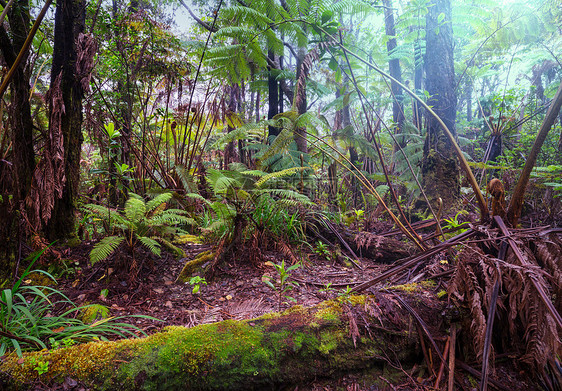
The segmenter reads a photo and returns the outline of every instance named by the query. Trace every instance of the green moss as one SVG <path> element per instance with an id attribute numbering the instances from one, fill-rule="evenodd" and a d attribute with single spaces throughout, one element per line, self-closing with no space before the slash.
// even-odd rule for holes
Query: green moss
<path id="1" fill-rule="evenodd" d="M 80 311 L 79 317 L 84 323 L 89 324 L 93 323 L 93 322 L 108 318 L 110 313 L 109 309 L 107 307 L 100 304 L 92 304 L 87 306 Z"/>
<path id="2" fill-rule="evenodd" d="M 92 343 L 27 355 L 22 365 L 14 356 L 0 363 L 0 375 L 8 373 L 14 377 L 14 390 L 27 381 L 37 379 L 46 384 L 53 381 L 63 382 L 66 376 L 81 381 L 95 389 L 118 390 L 168 390 L 187 389 L 192 390 L 263 389 L 274 388 L 281 383 L 288 384 L 301 382 L 305 379 L 328 375 L 334 372 L 373 364 L 373 357 L 385 357 L 384 349 L 399 352 L 406 345 L 399 342 L 407 337 L 392 336 L 383 347 L 373 341 L 374 334 L 361 335 L 355 347 L 349 335 L 348 322 L 342 319 L 342 304 L 336 300 L 326 302 L 312 308 L 294 307 L 280 314 L 271 314 L 247 321 L 226 321 L 189 328 L 175 326 L 167 327 L 164 331 L 142 339 Z M 50 363 L 48 372 L 39 376 L 30 363 L 28 358 L 38 354 L 41 360 Z M 358 304 L 357 311 L 361 311 L 366 298 L 351 296 L 346 305 Z M 368 312 L 363 312 L 365 319 L 371 318 Z"/>
<path id="3" fill-rule="evenodd" d="M 178 276 L 176 282 L 187 282 L 192 275 L 196 270 L 198 268 L 205 263 L 210 261 L 214 259 L 215 254 L 209 251 L 206 251 L 199 254 L 192 260 L 186 262 L 182 270 Z"/>
<path id="4" fill-rule="evenodd" d="M 426 280 L 419 282 L 400 285 L 396 285 L 389 288 L 389 289 L 400 290 L 404 292 L 411 293 L 416 293 L 429 290 L 435 287 L 435 282 L 431 280 Z"/>

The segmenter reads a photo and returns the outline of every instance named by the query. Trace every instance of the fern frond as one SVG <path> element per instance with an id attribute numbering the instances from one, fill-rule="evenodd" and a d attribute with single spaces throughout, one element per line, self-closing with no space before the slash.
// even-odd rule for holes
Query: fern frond
<path id="1" fill-rule="evenodd" d="M 179 225 L 177 224 L 186 225 L 196 225 L 195 220 L 189 217 L 184 215 L 186 212 L 181 210 L 175 209 L 169 209 L 164 211 L 160 214 L 154 216 L 149 220 L 151 225 Z M 182 211 L 184 213 L 178 213 Z"/>
<path id="2" fill-rule="evenodd" d="M 259 161 L 263 162 L 269 159 L 275 155 L 282 152 L 293 140 L 293 129 L 284 128 L 281 132 L 267 148 L 263 152 L 259 157 Z"/>
<path id="3" fill-rule="evenodd" d="M 106 259 L 111 253 L 115 251 L 124 240 L 126 238 L 119 236 L 108 236 L 99 241 L 94 247 L 90 253 L 90 262 L 92 265 L 98 262 Z"/>
<path id="4" fill-rule="evenodd" d="M 258 190 L 254 193 L 257 195 L 266 193 L 272 196 L 275 196 L 281 199 L 275 202 L 281 202 L 281 200 L 293 200 L 303 205 L 311 205 L 313 204 L 307 196 L 295 191 L 287 189 L 282 189 L 276 188 L 274 189 L 264 189 Z"/>
<path id="5" fill-rule="evenodd" d="M 222 172 L 218 170 L 212 169 L 207 170 L 207 180 L 216 195 L 222 195 L 226 194 L 229 189 L 233 189 L 242 187 L 241 182 L 236 179 L 232 177 L 227 176 Z"/>
<path id="6" fill-rule="evenodd" d="M 101 219 L 105 221 L 109 221 L 115 224 L 124 224 L 125 222 L 124 218 L 114 209 L 108 208 L 104 206 L 95 204 L 87 204 L 82 207 L 82 209 L 94 214 Z"/>
<path id="7" fill-rule="evenodd" d="M 133 197 L 130 197 L 125 204 L 125 215 L 128 221 L 134 225 L 138 224 L 144 217 L 146 212 L 146 205 L 144 200 Z"/>
<path id="8" fill-rule="evenodd" d="M 309 169 L 306 167 L 292 167 L 286 169 L 268 174 L 259 179 L 255 184 L 255 186 L 259 188 L 263 185 L 268 181 L 272 179 L 277 179 L 292 175 L 298 172 L 305 171 L 303 170 Z"/>
<path id="9" fill-rule="evenodd" d="M 155 240 L 151 238 L 144 236 L 137 236 L 137 238 L 141 243 L 142 245 L 148 249 L 154 254 L 160 257 L 161 253 L 160 244 Z"/>
<path id="10" fill-rule="evenodd" d="M 180 179 L 182 183 L 184 189 L 189 192 L 195 192 L 197 189 L 197 185 L 194 179 L 194 175 L 188 171 L 186 167 L 183 165 L 176 165 L 175 167 L 175 171 Z"/>
<path id="11" fill-rule="evenodd" d="M 187 193 L 186 192 L 185 197 L 195 199 L 200 201 L 204 201 L 207 205 L 211 205 L 211 202 L 199 194 L 197 193 Z"/>
<path id="12" fill-rule="evenodd" d="M 146 212 L 144 213 L 149 213 L 151 212 L 159 206 L 169 201 L 172 197 L 172 193 L 171 192 L 167 192 L 159 195 L 154 198 L 146 203 Z"/>

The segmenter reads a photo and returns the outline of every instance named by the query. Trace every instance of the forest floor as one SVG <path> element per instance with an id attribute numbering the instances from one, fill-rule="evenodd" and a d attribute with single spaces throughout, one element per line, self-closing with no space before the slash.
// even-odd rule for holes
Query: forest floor
<path id="1" fill-rule="evenodd" d="M 280 303 L 278 293 L 264 283 L 264 276 L 279 277 L 271 263 L 280 263 L 284 256 L 276 252 L 265 252 L 263 263 L 256 265 L 245 259 L 227 259 L 216 271 L 214 278 L 200 286 L 199 293 L 192 293 L 193 286 L 176 280 L 186 261 L 211 248 L 207 245 L 192 244 L 184 246 L 187 257 L 178 259 L 164 252 L 162 258 L 157 258 L 146 252 L 137 252 L 137 259 L 146 259 L 135 280 L 131 281 L 125 273 L 114 272 L 110 266 L 112 262 L 101 262 L 93 266 L 89 265 L 89 252 L 94 244 L 85 242 L 78 246 L 68 249 L 64 257 L 80 264 L 77 273 L 64 275 L 59 278 L 59 289 L 78 305 L 93 304 L 102 304 L 110 309 L 111 316 L 121 316 L 147 334 L 151 334 L 171 325 L 179 325 L 188 327 L 230 319 L 249 319 L 271 312 L 286 309 L 295 304 L 311 306 L 325 300 L 345 295 L 346 287 L 367 281 L 388 269 L 391 265 L 376 263 L 367 259 L 360 259 L 361 270 L 355 265 L 313 254 L 308 254 L 308 261 L 290 273 L 288 281 L 299 283 L 284 294 L 295 301 L 283 298 Z M 516 391 L 537 389 L 512 359 L 508 358 L 498 365 L 491 378 L 497 380 L 501 386 L 497 389 Z M 363 373 L 355 374 L 344 374 L 334 379 L 315 381 L 296 389 L 303 390 L 375 390 L 382 389 L 371 385 Z M 418 367 L 403 370 L 404 378 L 399 384 L 388 382 L 388 390 L 431 390 L 435 380 L 419 368 L 425 366 L 422 356 Z M 436 293 L 445 289 L 447 277 L 434 279 L 434 284 L 428 284 L 418 295 L 428 309 L 434 309 L 427 314 L 419 313 L 422 318 L 435 317 L 436 306 L 442 308 L 446 307 L 446 300 L 436 300 Z M 456 377 L 463 385 L 457 389 L 475 390 L 478 382 L 464 371 L 464 377 Z M 434 338 L 444 343 L 448 331 L 434 329 Z M 131 315 L 145 315 L 159 319 L 158 321 L 140 317 L 127 317 Z M 439 264 L 439 259 L 435 257 L 431 262 Z M 126 255 L 117 253 L 118 258 Z M 371 289 L 381 289 L 380 285 Z"/>

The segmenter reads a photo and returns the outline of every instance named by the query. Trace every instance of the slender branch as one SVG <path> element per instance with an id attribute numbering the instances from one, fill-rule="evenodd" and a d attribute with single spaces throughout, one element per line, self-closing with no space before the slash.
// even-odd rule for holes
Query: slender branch
<path id="1" fill-rule="evenodd" d="M 334 43 L 344 51 L 369 67 L 373 69 L 384 77 L 396 82 L 400 87 L 416 100 L 436 119 L 451 142 L 461 165 L 466 174 L 470 184 L 476 196 L 479 205 L 481 221 L 484 221 L 488 219 L 488 207 L 476 180 L 472 172 L 468 163 L 450 131 L 441 118 L 432 110 L 430 106 L 419 97 L 405 85 L 375 65 L 364 59 L 341 44 L 331 35 L 324 31 L 325 34 L 332 39 Z"/>
<path id="2" fill-rule="evenodd" d="M 194 14 L 190 8 L 183 0 L 179 0 L 180 4 L 184 7 L 195 21 L 201 26 L 207 30 L 213 33 L 217 32 L 218 30 L 219 29 L 214 26 L 215 25 L 214 20 L 212 26 L 202 20 Z"/>
<path id="3" fill-rule="evenodd" d="M 17 57 L 5 78 L 0 86 L 0 98 L 2 97 L 6 90 L 16 70 L 26 54 L 41 23 L 49 7 L 53 0 L 47 0 L 36 19 L 29 34 L 28 35 Z"/>
<path id="4" fill-rule="evenodd" d="M 562 81 L 547 112 L 541 127 L 530 152 L 515 188 L 507 210 L 507 219 L 514 227 L 517 226 L 521 214 L 525 190 L 529 180 L 531 172 L 535 165 L 538 155 L 545 140 L 562 106 Z"/>

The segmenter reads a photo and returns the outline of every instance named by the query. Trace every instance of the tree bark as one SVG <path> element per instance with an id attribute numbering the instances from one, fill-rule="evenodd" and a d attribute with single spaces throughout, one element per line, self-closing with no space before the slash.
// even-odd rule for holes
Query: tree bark
<path id="1" fill-rule="evenodd" d="M 425 59 L 426 81 L 426 88 L 430 96 L 428 103 L 449 129 L 454 136 L 456 136 L 455 126 L 457 97 L 455 90 L 455 82 L 452 39 L 451 12 L 450 0 L 433 0 L 429 6 L 429 10 L 426 16 L 426 54 Z M 451 142 L 445 134 L 437 120 L 431 116 L 427 116 L 426 122 L 427 136 L 425 141 L 422 168 L 423 183 L 430 202 L 437 203 L 438 198 L 442 199 L 445 211 L 455 207 L 460 193 L 460 175 L 458 161 Z M 438 20 L 441 14 L 445 15 L 444 20 Z"/>
<path id="2" fill-rule="evenodd" d="M 11 146 L 10 151 L 0 151 L 8 158 L 0 160 L 0 194 L 2 201 L 0 205 L 0 243 L 0 274 L 7 276 L 11 270 L 11 265 L 18 255 L 18 244 L 22 235 L 20 221 L 21 214 L 26 214 L 27 209 L 24 202 L 30 191 L 33 172 L 35 168 L 35 154 L 33 140 L 33 124 L 29 99 L 30 94 L 29 75 L 26 71 L 26 66 L 28 54 L 26 53 L 16 70 L 11 81 L 11 97 L 8 109 L 8 133 Z M 10 22 L 10 34 L 0 25 L 0 50 L 4 60 L 9 68 L 13 65 L 19 52 L 23 46 L 30 29 L 29 4 L 27 0 L 16 0 L 8 11 L 7 18 Z"/>
<path id="3" fill-rule="evenodd" d="M 387 294 L 378 293 L 370 296 L 350 296 L 340 301 L 326 301 L 312 308 L 294 307 L 281 314 L 269 314 L 253 320 L 239 321 L 230 320 L 191 328 L 171 327 L 164 332 L 141 339 L 91 343 L 54 350 L 24 354 L 22 361 L 12 354 L 0 363 L 0 385 L 4 391 L 31 389 L 35 380 L 54 388 L 69 378 L 93 390 L 109 389 L 130 390 L 231 390 L 276 389 L 282 386 L 301 384 L 318 378 L 337 375 L 345 371 L 369 368 L 389 371 L 388 360 L 399 361 L 406 368 L 421 357 L 417 335 L 409 332 L 410 314 Z M 49 363 L 47 372 L 39 375 L 35 369 L 37 360 Z M 412 297 L 410 301 L 414 307 L 419 301 Z"/>
<path id="4" fill-rule="evenodd" d="M 295 94 L 294 98 L 297 111 L 299 116 L 307 112 L 307 104 L 306 83 L 308 76 L 308 67 L 306 61 L 305 47 L 299 47 L 298 49 L 296 83 Z M 308 152 L 306 135 L 304 127 L 296 127 L 294 134 L 294 138 L 298 151 L 304 154 Z"/>
<path id="5" fill-rule="evenodd" d="M 270 66 L 268 70 L 268 119 L 272 119 L 273 117 L 279 113 L 279 86 L 277 81 L 273 73 L 273 67 Z M 279 135 L 280 131 L 279 127 L 269 126 L 269 136 L 275 137 Z M 272 61 L 270 62 L 275 62 L 275 56 L 272 50 L 268 50 L 268 58 Z"/>
<path id="6" fill-rule="evenodd" d="M 88 38 L 80 35 L 84 32 L 85 22 L 85 0 L 59 0 L 57 4 L 55 16 L 55 35 L 51 76 L 51 89 L 55 86 L 60 76 L 60 88 L 64 104 L 59 124 L 51 122 L 50 127 L 59 126 L 63 137 L 64 159 L 64 174 L 66 178 L 61 197 L 56 199 L 53 212 L 47 226 L 46 233 L 50 240 L 69 238 L 74 234 L 75 216 L 75 199 L 78 194 L 78 190 L 80 175 L 80 160 L 83 137 L 82 132 L 82 101 L 84 93 L 84 89 L 88 84 L 92 58 L 88 53 L 80 53 L 86 57 L 78 61 L 78 45 L 84 44 L 88 46 Z M 50 109 L 51 113 L 55 110 L 62 110 L 52 104 Z M 83 46 L 79 49 L 89 49 Z"/>
<path id="7" fill-rule="evenodd" d="M 400 62 L 398 58 L 392 58 L 393 53 L 397 46 L 397 41 L 395 35 L 395 25 L 392 4 L 392 0 L 383 0 L 385 19 L 385 34 L 390 37 L 387 42 L 387 50 L 388 54 L 391 58 L 389 60 L 389 72 L 392 77 L 401 83 L 402 81 Z M 393 97 L 393 120 L 395 128 L 395 134 L 398 136 L 402 133 L 403 124 L 405 119 L 404 115 L 403 98 L 401 89 L 396 81 L 392 80 L 391 83 L 391 89 Z M 394 146 L 394 152 L 398 151 L 398 145 L 403 148 L 406 144 L 405 140 L 401 137 L 397 137 L 399 144 Z"/>

